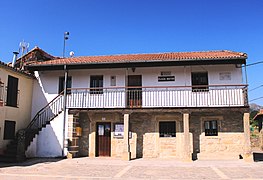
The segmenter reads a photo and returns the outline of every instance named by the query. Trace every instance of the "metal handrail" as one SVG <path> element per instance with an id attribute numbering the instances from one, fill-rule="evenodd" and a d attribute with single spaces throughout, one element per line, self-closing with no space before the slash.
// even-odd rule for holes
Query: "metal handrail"
<path id="1" fill-rule="evenodd" d="M 151 88 L 186 88 L 203 87 L 209 87 L 207 88 L 212 87 L 244 87 L 244 88 L 248 86 L 247 84 L 237 84 L 229 85 L 223 84 L 219 85 L 217 84 L 215 85 L 201 85 L 185 86 L 122 86 L 106 87 L 89 88 L 67 88 L 67 90 L 84 90 L 101 89 L 121 89 L 138 88 L 144 89 Z"/>

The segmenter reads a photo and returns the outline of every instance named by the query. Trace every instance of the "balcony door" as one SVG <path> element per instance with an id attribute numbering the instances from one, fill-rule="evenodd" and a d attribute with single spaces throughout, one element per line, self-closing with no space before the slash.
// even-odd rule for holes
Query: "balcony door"
<path id="1" fill-rule="evenodd" d="M 111 123 L 109 122 L 100 122 L 102 123 L 97 123 L 96 138 L 96 156 L 110 156 L 111 152 Z"/>
<path id="2" fill-rule="evenodd" d="M 128 78 L 128 82 L 127 99 L 127 106 L 131 108 L 135 107 L 136 108 L 141 107 L 142 103 L 142 76 L 140 75 L 129 75 Z"/>

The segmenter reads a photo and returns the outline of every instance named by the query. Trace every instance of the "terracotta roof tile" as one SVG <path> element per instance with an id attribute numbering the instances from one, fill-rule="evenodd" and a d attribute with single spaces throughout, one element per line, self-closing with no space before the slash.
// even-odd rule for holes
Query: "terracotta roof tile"
<path id="1" fill-rule="evenodd" d="M 173 61 L 196 60 L 211 60 L 234 59 L 246 59 L 247 57 L 246 53 L 242 53 L 224 50 L 220 51 L 212 51 L 190 52 L 174 52 L 164 53 L 142 54 L 131 54 L 115 55 L 93 56 L 89 56 L 75 57 L 55 59 L 41 62 L 37 62 L 30 64 L 34 66 L 43 65 L 50 65 L 73 64 L 81 64 L 104 63 L 124 63 L 135 62 L 139 62 L 166 61 Z"/>
<path id="2" fill-rule="evenodd" d="M 36 77 L 32 74 L 26 71 L 21 70 L 18 68 L 12 67 L 12 66 L 1 61 L 0 62 L 0 68 L 3 68 L 11 70 L 20 74 L 28 76 L 32 78 L 34 78 Z"/>

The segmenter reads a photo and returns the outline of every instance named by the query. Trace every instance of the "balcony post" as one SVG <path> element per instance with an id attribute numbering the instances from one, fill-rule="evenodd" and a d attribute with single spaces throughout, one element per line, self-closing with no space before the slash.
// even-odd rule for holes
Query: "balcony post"
<path id="1" fill-rule="evenodd" d="M 249 113 L 244 113 L 243 117 L 244 129 L 244 148 L 243 157 L 245 161 L 251 162 L 253 161 L 252 158 L 251 146 L 250 139 L 250 128 Z"/>
<path id="2" fill-rule="evenodd" d="M 123 139 L 124 143 L 122 159 L 125 160 L 129 161 L 131 158 L 130 146 L 129 139 L 129 114 L 124 114 L 124 137 Z"/>
<path id="3" fill-rule="evenodd" d="M 184 139 L 183 150 L 184 151 L 183 154 L 183 161 L 189 162 L 192 161 L 190 147 L 191 147 L 190 145 L 190 141 L 189 124 L 189 115 L 190 114 L 186 113 L 184 114 L 183 115 L 183 125 L 184 131 L 183 135 Z"/>
<path id="4" fill-rule="evenodd" d="M 65 135 L 66 130 L 65 132 L 66 126 L 65 128 L 66 124 L 66 116 L 67 112 L 66 114 L 67 98 L 67 84 L 68 78 L 67 80 L 68 73 L 66 65 L 64 65 L 64 72 L 65 70 L 64 75 L 64 92 L 63 96 L 64 94 L 63 110 L 64 111 L 63 114 L 64 112 L 63 123 L 63 134 L 62 149 L 62 157 L 66 156 L 65 155 L 66 142 Z"/>

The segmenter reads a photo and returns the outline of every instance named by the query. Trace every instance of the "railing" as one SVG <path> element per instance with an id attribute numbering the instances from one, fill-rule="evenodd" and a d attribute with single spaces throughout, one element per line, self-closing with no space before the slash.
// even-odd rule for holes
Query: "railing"
<path id="1" fill-rule="evenodd" d="M 247 106 L 247 85 L 215 85 L 213 86 L 205 86 L 201 87 L 185 86 L 155 87 L 126 87 L 104 88 L 72 88 L 67 90 L 67 102 L 66 104 L 67 108 L 144 108 L 167 107 L 228 107 Z M 63 111 L 64 100 L 62 92 L 37 113 L 25 130 L 24 128 L 25 136 L 25 148 L 27 148 L 34 137 L 43 127 L 51 121 Z"/>
<path id="2" fill-rule="evenodd" d="M 34 137 L 36 133 L 37 133 L 41 130 L 43 126 L 50 123 L 57 115 L 63 111 L 63 95 L 60 94 L 57 96 L 36 114 L 30 123 L 25 130 L 25 147 L 27 148 Z"/>
<path id="3" fill-rule="evenodd" d="M 37 129 L 42 128 L 42 126 L 46 124 L 59 114 L 59 113 L 63 111 L 63 95 L 59 94 L 61 95 L 56 96 L 55 98 L 39 111 L 38 112 L 34 117 L 33 119 L 27 127 L 26 129 Z"/>
<path id="4" fill-rule="evenodd" d="M 247 85 L 214 85 L 212 86 L 194 86 L 185 86 L 153 87 L 127 87 L 105 88 L 100 88 L 97 94 L 96 89 L 84 88 L 71 88 L 67 100 L 67 107 L 70 108 L 144 108 L 167 107 L 218 107 L 241 106 L 247 106 Z"/>

